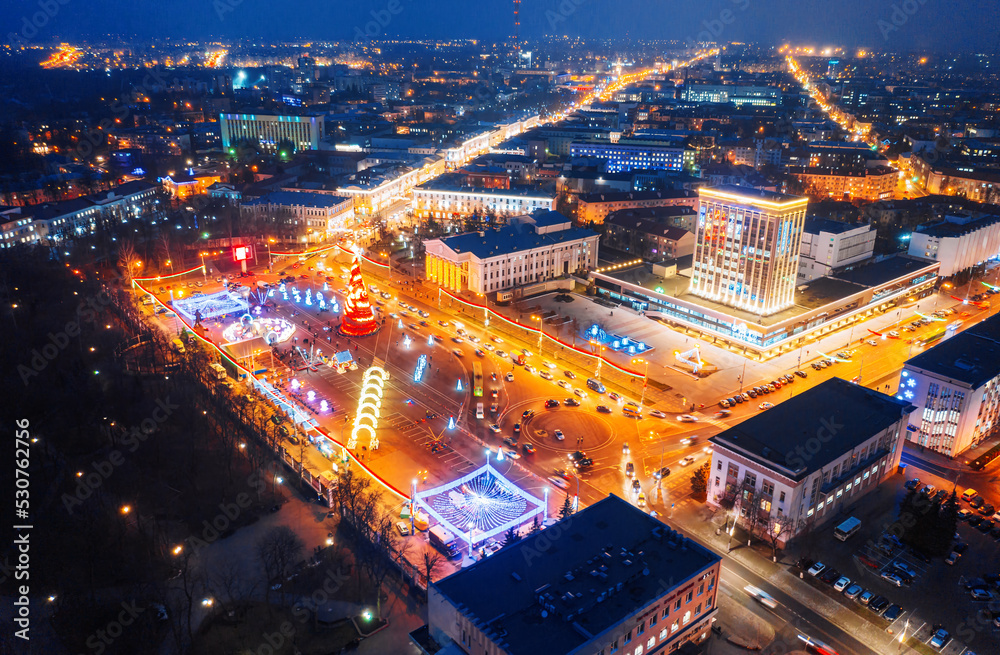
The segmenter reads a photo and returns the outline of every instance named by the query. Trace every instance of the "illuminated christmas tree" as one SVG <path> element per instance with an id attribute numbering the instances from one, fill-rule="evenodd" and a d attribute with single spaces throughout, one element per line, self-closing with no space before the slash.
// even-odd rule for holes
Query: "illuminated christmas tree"
<path id="1" fill-rule="evenodd" d="M 342 334 L 350 336 L 364 336 L 372 334 L 378 330 L 380 326 L 375 319 L 360 269 L 360 260 L 356 255 L 352 264 L 346 299 L 344 305 L 343 318 L 339 329 Z"/>

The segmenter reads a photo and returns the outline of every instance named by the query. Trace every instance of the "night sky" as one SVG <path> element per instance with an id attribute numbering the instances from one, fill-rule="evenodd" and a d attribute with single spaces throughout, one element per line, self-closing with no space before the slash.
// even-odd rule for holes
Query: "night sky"
<path id="1" fill-rule="evenodd" d="M 522 0 L 522 35 L 529 38 L 550 34 L 614 38 L 689 39 L 714 33 L 720 41 L 790 42 L 820 46 L 837 45 L 899 51 L 915 50 L 997 52 L 1000 35 L 1000 18 L 996 0 L 638 0 Z M 348 0 L 170 0 L 162 3 L 143 0 L 0 0 L 0 19 L 3 35 L 22 32 L 24 18 L 50 6 L 51 19 L 29 40 L 43 42 L 59 39 L 97 38 L 105 34 L 202 39 L 214 36 L 226 38 L 255 37 L 270 40 L 350 38 L 374 19 L 371 12 L 381 13 L 385 26 L 377 25 L 379 35 L 411 37 L 498 39 L 512 32 L 512 2 L 508 0 Z"/>

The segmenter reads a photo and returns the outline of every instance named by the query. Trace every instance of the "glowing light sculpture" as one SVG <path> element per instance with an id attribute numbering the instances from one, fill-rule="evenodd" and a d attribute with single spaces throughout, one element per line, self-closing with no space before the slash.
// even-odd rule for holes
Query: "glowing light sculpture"
<path id="1" fill-rule="evenodd" d="M 684 363 L 692 367 L 693 373 L 699 373 L 704 363 L 700 358 L 700 349 L 697 344 L 693 349 L 683 352 L 679 352 L 674 355 L 677 361 Z"/>
<path id="2" fill-rule="evenodd" d="M 339 330 L 341 334 L 348 336 L 366 336 L 375 333 L 380 327 L 375 319 L 360 269 L 360 258 L 355 254 L 351 269 L 343 317 Z"/>
<path id="3" fill-rule="evenodd" d="M 380 410 L 385 381 L 388 379 L 388 373 L 380 367 L 374 366 L 365 371 L 359 403 L 350 438 L 347 446 L 349 450 L 354 450 L 357 446 L 358 437 L 363 432 L 368 434 L 369 440 L 368 450 L 375 450 L 379 447 L 379 443 L 376 432 L 380 415 Z"/>

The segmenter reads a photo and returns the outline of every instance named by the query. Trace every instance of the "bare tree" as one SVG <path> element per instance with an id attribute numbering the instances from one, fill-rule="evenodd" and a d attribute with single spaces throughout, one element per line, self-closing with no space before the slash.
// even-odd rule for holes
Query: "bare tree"
<path id="1" fill-rule="evenodd" d="M 281 594 L 283 603 L 286 590 L 284 584 L 286 576 L 291 572 L 293 565 L 301 559 L 305 543 L 287 526 L 276 526 L 264 534 L 257 542 L 257 554 L 266 578 L 265 600 L 269 602 L 269 593 L 273 585 L 281 583 Z"/>
<path id="2" fill-rule="evenodd" d="M 785 514 L 774 514 L 769 517 L 765 524 L 766 535 L 772 546 L 772 558 L 776 558 L 777 544 L 787 535 L 791 532 L 792 522 Z"/>
<path id="3" fill-rule="evenodd" d="M 136 267 L 139 261 L 134 244 L 131 240 L 126 240 L 120 243 L 118 250 L 118 265 L 124 278 L 126 286 L 131 285 Z"/>
<path id="4" fill-rule="evenodd" d="M 425 549 L 423 554 L 422 565 L 425 581 L 428 588 L 432 581 L 432 576 L 436 569 L 444 563 L 444 558 L 437 550 Z"/>

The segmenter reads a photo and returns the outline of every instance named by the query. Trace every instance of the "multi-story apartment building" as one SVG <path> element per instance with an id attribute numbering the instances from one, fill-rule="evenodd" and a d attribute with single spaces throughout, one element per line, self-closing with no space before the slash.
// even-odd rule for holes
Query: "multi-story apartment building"
<path id="1" fill-rule="evenodd" d="M 47 245 L 53 245 L 68 238 L 79 237 L 93 232 L 100 221 L 126 222 L 139 219 L 153 219 L 163 214 L 157 194 L 157 187 L 144 181 L 138 180 L 120 185 L 109 190 L 68 200 L 9 208 L 0 215 L 7 220 L 4 226 L 4 243 L 20 243 L 38 242 Z"/>
<path id="2" fill-rule="evenodd" d="M 324 135 L 324 113 L 290 115 L 267 113 L 244 114 L 222 113 L 220 119 L 223 149 L 234 148 L 240 141 L 247 140 L 257 144 L 265 152 L 276 152 L 279 144 L 286 140 L 292 143 L 295 150 L 318 150 Z"/>
<path id="3" fill-rule="evenodd" d="M 941 263 L 940 275 L 945 278 L 967 270 L 1000 256 L 1000 217 L 991 215 L 975 217 L 970 213 L 954 212 L 945 216 L 943 220 L 918 226 L 910 235 L 908 253 L 914 256 L 933 260 Z"/>
<path id="4" fill-rule="evenodd" d="M 428 626 L 411 634 L 424 654 L 442 649 L 474 655 L 533 655 L 541 653 L 571 653 L 575 655 L 647 655 L 675 652 L 689 642 L 700 644 L 708 638 L 717 607 L 721 557 L 613 494 L 575 514 L 428 586 Z"/>
<path id="5" fill-rule="evenodd" d="M 1000 198 L 1000 174 L 991 169 L 958 164 L 945 161 L 936 161 L 928 162 L 929 157 L 922 154 L 914 154 L 910 158 L 913 174 L 918 180 L 917 184 L 929 194 L 938 194 L 960 196 L 973 201 L 987 203 L 997 203 Z"/>
<path id="6" fill-rule="evenodd" d="M 445 238 L 424 240 L 426 279 L 449 289 L 486 294 L 544 281 L 594 268 L 598 259 L 599 235 L 587 229 L 573 227 L 570 219 L 555 211 L 544 211 L 528 216 L 515 217 L 507 226 L 497 229 L 461 234 Z"/>
<path id="7" fill-rule="evenodd" d="M 532 213 L 541 210 L 554 210 L 556 193 L 525 186 L 512 186 L 508 189 L 499 189 L 468 187 L 459 185 L 453 174 L 434 179 L 413 188 L 412 199 L 412 207 L 416 218 L 457 219 L 477 214 L 493 213 L 499 215 L 515 216 Z"/>
<path id="8" fill-rule="evenodd" d="M 870 258 L 873 254 L 876 236 L 875 227 L 869 224 L 854 224 L 820 218 L 810 217 L 804 221 L 800 252 L 797 284 L 801 285 L 817 278 L 832 274 L 835 269 Z"/>
<path id="9" fill-rule="evenodd" d="M 831 168 L 789 166 L 786 171 L 804 183 L 807 193 L 816 197 L 840 200 L 865 200 L 870 202 L 893 199 L 899 178 L 899 172 L 887 166 L 879 166 L 864 168 L 835 169 Z"/>
<path id="10" fill-rule="evenodd" d="M 607 218 L 603 245 L 649 261 L 662 261 L 692 255 L 694 248 L 694 233 L 671 224 L 666 220 L 659 220 L 630 214 L 643 210 L 622 210 L 614 213 Z"/>
<path id="11" fill-rule="evenodd" d="M 778 534 L 780 544 L 836 517 L 846 517 L 852 506 L 897 472 L 912 407 L 910 403 L 839 378 L 831 378 L 709 439 L 714 446 L 708 483 L 708 503 L 715 507 L 730 507 L 740 525 L 757 535 Z"/>
<path id="12" fill-rule="evenodd" d="M 722 186 L 699 189 L 700 206 L 690 289 L 691 294 L 730 306 L 748 310 L 763 316 L 773 314 L 793 305 L 802 232 L 808 199 L 741 187 Z"/>
<path id="13" fill-rule="evenodd" d="M 578 222 L 585 224 L 602 224 L 609 213 L 620 210 L 676 206 L 686 206 L 696 210 L 698 203 L 698 195 L 692 191 L 682 190 L 664 190 L 662 191 L 643 191 L 595 192 L 579 196 L 577 216 Z"/>
<path id="14" fill-rule="evenodd" d="M 625 172 L 635 170 L 661 170 L 680 171 L 693 169 L 695 162 L 695 151 L 675 141 L 662 142 L 651 139 L 622 139 L 615 142 L 596 141 L 573 143 L 570 148 L 572 157 L 605 159 L 605 171 L 611 173 Z"/>
<path id="15" fill-rule="evenodd" d="M 956 334 L 912 358 L 904 365 L 898 385 L 898 397 L 913 404 L 916 408 L 911 418 L 912 428 L 907 434 L 908 440 L 951 457 L 959 455 L 995 433 L 1000 412 L 1000 315 L 996 315 L 964 331 Z"/>
<path id="16" fill-rule="evenodd" d="M 275 191 L 256 198 L 244 199 L 241 206 L 241 211 L 244 215 L 256 218 L 263 225 L 272 226 L 275 232 L 274 236 L 304 243 L 314 243 L 343 232 L 353 226 L 355 213 L 353 200 L 349 198 L 309 192 Z"/>

